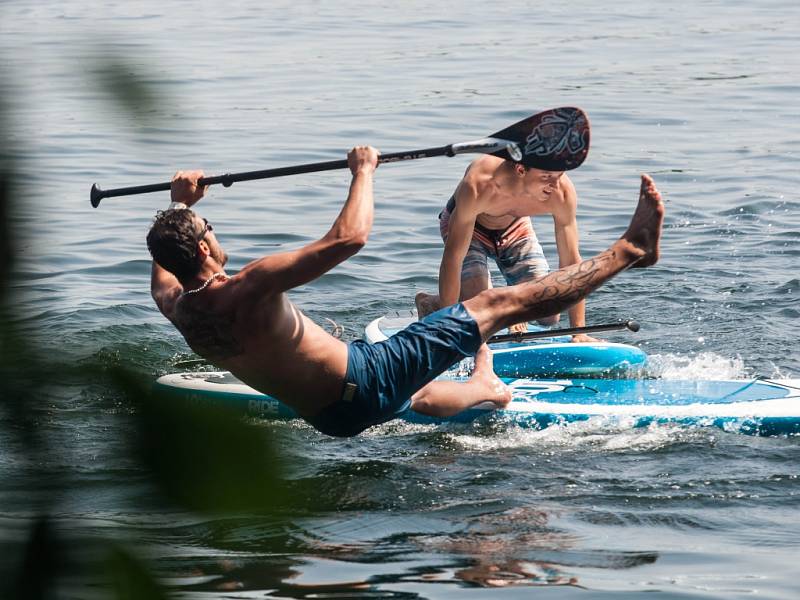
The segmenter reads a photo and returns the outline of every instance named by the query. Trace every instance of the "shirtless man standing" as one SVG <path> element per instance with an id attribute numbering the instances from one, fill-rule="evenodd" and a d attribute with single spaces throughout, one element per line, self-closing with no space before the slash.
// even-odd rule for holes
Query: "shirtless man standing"
<path id="1" fill-rule="evenodd" d="M 420 318 L 442 307 L 471 298 L 492 286 L 486 261 L 490 256 L 499 267 L 508 285 L 534 280 L 547 274 L 550 269 L 532 226 L 531 216 L 549 214 L 553 217 L 560 269 L 581 262 L 576 216 L 577 198 L 573 184 L 563 171 L 545 171 L 486 154 L 473 161 L 440 216 L 440 231 L 445 244 L 439 275 L 439 295 L 418 292 L 415 300 Z M 585 303 L 582 299 L 569 309 L 571 327 L 585 327 Z M 537 319 L 541 324 L 550 325 L 558 322 L 559 314 Z M 584 333 L 572 337 L 573 342 L 598 341 Z M 527 331 L 527 323 L 519 323 L 511 327 L 512 332 Z"/>
<path id="2" fill-rule="evenodd" d="M 227 259 L 212 225 L 189 208 L 202 198 L 206 189 L 197 186 L 202 171 L 180 172 L 173 178 L 171 208 L 158 214 L 146 238 L 153 258 L 151 293 L 161 312 L 176 326 L 192 349 L 219 367 L 230 371 L 244 383 L 287 404 L 318 430 L 330 435 L 350 436 L 399 416 L 407 408 L 433 416 L 452 415 L 486 400 L 501 408 L 510 401 L 510 393 L 492 371 L 485 340 L 495 332 L 514 323 L 546 317 L 567 308 L 628 266 L 645 267 L 657 262 L 664 210 L 659 193 L 649 177 L 643 176 L 638 206 L 626 233 L 607 250 L 590 259 L 531 282 L 485 291 L 469 300 L 439 310 L 383 342 L 371 345 L 359 340 L 347 344 L 326 333 L 292 304 L 284 292 L 314 280 L 363 248 L 373 222 L 373 174 L 377 166 L 378 151 L 369 147 L 356 147 L 347 155 L 352 177 L 348 198 L 330 230 L 322 238 L 298 249 L 253 260 L 237 273 L 229 276 L 224 268 Z M 476 370 L 468 382 L 431 381 L 454 363 L 471 354 L 476 356 Z"/>

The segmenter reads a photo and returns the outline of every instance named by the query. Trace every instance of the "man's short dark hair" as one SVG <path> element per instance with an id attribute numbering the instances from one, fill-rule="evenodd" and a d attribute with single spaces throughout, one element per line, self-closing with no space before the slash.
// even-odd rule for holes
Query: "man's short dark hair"
<path id="1" fill-rule="evenodd" d="M 187 209 L 173 209 L 158 212 L 154 222 L 147 236 L 147 245 L 152 257 L 160 266 L 174 274 L 180 280 L 186 280 L 196 275 L 199 271 L 201 266 L 197 256 L 197 228 L 194 211 Z"/>

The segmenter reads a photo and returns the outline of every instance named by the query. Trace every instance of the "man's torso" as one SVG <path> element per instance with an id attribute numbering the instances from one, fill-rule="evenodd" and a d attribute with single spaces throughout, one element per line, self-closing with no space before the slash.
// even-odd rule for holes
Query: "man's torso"
<path id="1" fill-rule="evenodd" d="M 476 162 L 465 175 L 465 182 L 473 186 L 477 193 L 477 210 L 476 224 L 491 230 L 505 230 L 516 221 L 527 217 L 545 214 L 552 214 L 563 209 L 566 200 L 567 190 L 571 183 L 565 174 L 558 178 L 547 172 L 536 173 L 536 178 L 527 177 L 518 181 L 502 181 L 495 175 L 503 160 L 495 157 L 487 156 Z"/>
<path id="2" fill-rule="evenodd" d="M 337 400 L 341 394 L 347 363 L 347 348 L 344 343 L 332 337 L 304 315 L 289 300 L 285 294 L 267 294 L 253 306 L 238 306 L 227 297 L 231 295 L 223 287 L 237 284 L 234 278 L 212 290 L 204 290 L 201 297 L 184 296 L 178 300 L 168 317 L 182 334 L 191 348 L 217 366 L 228 370 L 249 386 L 275 397 L 294 408 L 302 415 L 312 415 L 328 404 Z"/>

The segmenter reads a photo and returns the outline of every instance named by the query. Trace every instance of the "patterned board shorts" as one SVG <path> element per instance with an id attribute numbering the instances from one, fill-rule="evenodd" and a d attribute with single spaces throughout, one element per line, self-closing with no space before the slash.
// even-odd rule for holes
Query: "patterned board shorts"
<path id="1" fill-rule="evenodd" d="M 470 244 L 463 262 L 461 277 L 462 281 L 478 277 L 489 282 L 488 258 L 493 258 L 508 285 L 513 285 L 541 277 L 549 273 L 550 269 L 540 244 L 533 229 L 530 217 L 523 217 L 516 220 L 504 230 L 491 230 L 476 224 Z M 448 206 L 440 215 L 440 231 L 443 241 L 447 240 L 451 210 Z"/>

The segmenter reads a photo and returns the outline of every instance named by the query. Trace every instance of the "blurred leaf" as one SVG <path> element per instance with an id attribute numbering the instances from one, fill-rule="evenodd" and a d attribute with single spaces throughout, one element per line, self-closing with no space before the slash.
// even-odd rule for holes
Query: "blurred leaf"
<path id="1" fill-rule="evenodd" d="M 3 259 L 0 263 L 0 293 L 5 299 L 6 283 L 11 269 L 13 265 L 14 253 L 13 235 L 9 224 L 11 177 L 7 162 L 4 157 L 0 161 L 0 252 L 2 252 Z M 5 136 L 0 134 L 0 145 L 6 146 Z"/>
<path id="2" fill-rule="evenodd" d="M 110 552 L 108 563 L 108 574 L 112 582 L 114 593 L 113 598 L 120 600 L 167 600 L 168 596 L 151 575 L 145 565 L 137 558 L 121 547 L 115 545 Z"/>
<path id="3" fill-rule="evenodd" d="M 149 386 L 145 387 L 132 373 L 116 370 L 116 383 L 131 396 L 137 398 L 139 409 L 135 414 L 139 435 L 138 451 L 160 489 L 173 502 L 186 509 L 217 513 L 226 513 L 243 511 L 261 513 L 273 511 L 286 505 L 286 487 L 279 474 L 280 464 L 277 454 L 262 429 L 243 422 L 241 414 L 229 409 L 188 403 L 172 396 L 154 393 Z"/>
<path id="4" fill-rule="evenodd" d="M 6 284 L 14 263 L 15 253 L 15 237 L 11 222 L 12 185 L 15 169 L 15 148 L 10 139 L 8 109 L 6 99 L 7 91 L 0 81 L 0 252 L 3 259 L 0 263 L 0 302 L 5 303 Z M 3 318 L 7 316 L 4 311 Z"/>
<path id="5" fill-rule="evenodd" d="M 57 541 L 54 530 L 47 517 L 40 517 L 33 525 L 31 536 L 25 549 L 23 561 L 9 592 L 3 595 L 4 598 L 13 598 L 17 600 L 37 600 L 55 597 L 55 583 L 62 565 L 61 560 L 63 549 Z"/>
<path id="6" fill-rule="evenodd" d="M 0 151 L 0 251 L 2 258 L 0 262 L 0 379 L 3 383 L 0 393 L 0 414 L 7 429 L 17 435 L 22 440 L 27 460 L 22 462 L 22 477 L 35 477 L 36 457 L 46 454 L 46 440 L 36 426 L 37 411 L 42 406 L 42 402 L 31 402 L 32 397 L 39 400 L 45 383 L 42 376 L 41 356 L 19 329 L 17 304 L 9 291 L 9 283 L 15 263 L 16 252 L 24 232 L 20 231 L 19 222 L 14 222 L 15 193 L 19 192 L 18 169 L 21 143 L 17 142 L 11 128 L 14 120 L 10 110 L 9 93 L 6 83 L 8 75 L 0 70 Z"/>
<path id="7" fill-rule="evenodd" d="M 104 47 L 101 52 L 102 58 L 94 58 L 94 64 L 90 71 L 97 79 L 99 83 L 124 110 L 140 117 L 151 118 L 161 103 L 161 98 L 147 82 L 143 71 L 128 60 L 118 55 L 110 47 Z"/>
<path id="8" fill-rule="evenodd" d="M 29 378 L 37 363 L 29 346 L 19 334 L 14 319 L 14 303 L 9 300 L 8 285 L 14 263 L 17 233 L 12 225 L 13 186 L 17 151 L 10 135 L 6 85 L 0 81 L 0 250 L 2 257 L 0 264 L 0 378 L 4 382 L 0 396 L 0 422 L 9 432 L 18 435 L 22 443 L 22 451 L 15 457 L 11 444 L 3 449 L 3 459 L 17 468 L 13 475 L 27 481 L 35 478 L 35 465 L 43 449 L 42 439 L 35 426 L 31 394 L 37 393 L 36 379 Z M 11 574 L 1 571 L 0 589 L 3 598 L 26 599 L 37 600 L 52 597 L 60 562 L 60 550 L 57 546 L 52 527 L 47 516 L 42 516 L 33 521 L 28 541 L 17 545 L 19 554 L 5 559 L 17 571 Z M 14 462 L 24 454 L 25 461 Z"/>
<path id="9" fill-rule="evenodd" d="M 152 480 L 170 501 L 185 509 L 213 512 L 269 512 L 286 505 L 286 488 L 278 474 L 279 462 L 262 429 L 245 424 L 238 414 L 218 409 L 191 407 L 152 394 L 146 374 L 115 370 L 111 373 L 96 365 L 87 369 L 58 363 L 47 347 L 35 345 L 18 325 L 17 305 L 10 299 L 8 291 L 16 250 L 24 233 L 12 220 L 13 208 L 19 188 L 16 182 L 21 153 L 9 128 L 16 123 L 7 105 L 8 91 L 0 80 L 0 248 L 3 258 L 0 268 L 0 377 L 4 384 L 0 396 L 0 425 L 7 434 L 18 436 L 22 443 L 3 449 L 8 474 L 30 493 L 30 503 L 58 516 L 58 502 L 67 493 L 82 490 L 69 468 L 56 475 L 42 469 L 54 452 L 69 453 L 72 449 L 51 435 L 53 429 L 41 426 L 41 420 L 50 410 L 46 394 L 48 382 L 81 381 L 114 395 L 119 391 L 136 402 L 135 419 L 138 437 L 132 441 Z M 96 580 L 98 563 L 73 550 L 84 542 L 76 531 L 69 538 L 57 539 L 52 519 L 45 515 L 34 521 L 28 540 L 13 541 L 3 546 L 10 550 L 0 561 L 0 598 L 41 600 L 63 596 L 58 588 L 59 578 L 87 576 L 89 581 Z M 164 110 L 161 99 L 139 65 L 105 48 L 102 58 L 94 59 L 89 71 L 117 104 L 138 119 L 151 121 Z M 158 599 L 168 597 L 144 564 L 123 548 L 115 545 L 104 567 L 113 584 L 114 597 Z"/>

